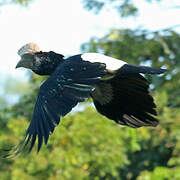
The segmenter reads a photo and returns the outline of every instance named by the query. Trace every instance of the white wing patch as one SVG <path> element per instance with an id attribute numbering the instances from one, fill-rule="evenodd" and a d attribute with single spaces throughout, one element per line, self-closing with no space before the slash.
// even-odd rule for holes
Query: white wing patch
<path id="1" fill-rule="evenodd" d="M 99 53 L 85 53 L 81 55 L 81 58 L 86 61 L 93 62 L 91 63 L 98 62 L 106 64 L 106 69 L 112 71 L 117 70 L 123 66 L 124 64 L 128 64 L 127 63 L 121 60 L 107 56 L 104 55 Z"/>

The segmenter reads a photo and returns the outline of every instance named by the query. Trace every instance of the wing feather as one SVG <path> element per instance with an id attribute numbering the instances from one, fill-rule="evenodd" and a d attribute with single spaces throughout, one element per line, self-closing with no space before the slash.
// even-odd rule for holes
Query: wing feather
<path id="1" fill-rule="evenodd" d="M 94 92 L 92 93 L 92 97 L 95 105 L 97 109 L 100 113 L 122 125 L 126 125 L 135 128 L 143 126 L 157 126 L 158 120 L 154 116 L 158 115 L 155 109 L 156 106 L 152 97 L 149 93 L 148 89 L 149 85 L 147 81 L 144 77 L 139 74 L 132 74 L 124 73 L 116 76 L 112 79 L 106 81 L 106 83 L 102 82 L 99 83 L 98 86 L 100 92 L 99 94 Z M 109 92 L 111 92 L 111 96 L 109 96 Z M 111 91 L 108 90 L 109 86 L 110 88 Z"/>
<path id="2" fill-rule="evenodd" d="M 69 60 L 65 61 L 62 65 L 58 67 L 54 73 L 41 85 L 34 109 L 33 116 L 30 124 L 27 130 L 25 135 L 25 139 L 13 150 L 17 152 L 16 154 L 26 150 L 30 153 L 33 148 L 37 139 L 38 142 L 37 147 L 37 152 L 39 152 L 43 144 L 43 143 L 47 144 L 50 134 L 54 131 L 55 127 L 59 124 L 60 118 L 70 112 L 74 106 L 88 98 L 98 82 L 99 82 L 101 77 L 105 75 L 106 71 L 105 72 L 106 67 L 104 64 L 98 63 L 91 63 L 87 61 L 82 61 L 80 58 L 75 60 Z"/>

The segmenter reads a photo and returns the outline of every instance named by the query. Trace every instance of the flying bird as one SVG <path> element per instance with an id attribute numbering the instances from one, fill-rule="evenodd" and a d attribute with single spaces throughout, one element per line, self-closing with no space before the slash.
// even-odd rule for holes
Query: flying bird
<path id="1" fill-rule="evenodd" d="M 153 99 L 148 90 L 149 86 L 148 81 L 139 73 L 146 74 L 160 74 L 167 71 L 164 69 L 147 67 L 145 66 L 137 66 L 129 64 L 121 60 L 117 59 L 98 53 L 87 53 L 75 55 L 65 59 L 64 56 L 53 51 L 45 52 L 41 51 L 37 44 L 33 43 L 29 43 L 20 48 L 18 54 L 21 58 L 16 67 L 17 68 L 22 67 L 27 68 L 39 75 L 49 75 L 49 77 L 41 86 L 37 97 L 31 122 L 26 132 L 25 137 L 16 150 L 17 152 L 28 147 L 28 151 L 30 152 L 34 146 L 37 138 L 38 144 L 37 151 L 39 151 L 43 143 L 47 144 L 50 134 L 52 134 L 55 128 L 59 123 L 61 118 L 67 114 L 79 103 L 84 101 L 88 98 L 91 97 L 98 112 L 103 115 L 119 124 L 135 128 L 146 126 L 158 126 L 158 119 L 156 119 L 157 112 L 155 111 L 156 106 Z"/>

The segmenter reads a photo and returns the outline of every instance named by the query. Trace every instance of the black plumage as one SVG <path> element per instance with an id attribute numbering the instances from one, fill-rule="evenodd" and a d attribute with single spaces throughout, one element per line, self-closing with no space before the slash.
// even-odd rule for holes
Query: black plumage
<path id="1" fill-rule="evenodd" d="M 86 100 L 87 98 L 92 97 L 97 111 L 108 118 L 122 125 L 126 125 L 134 128 L 144 126 L 157 126 L 158 120 L 154 117 L 157 115 L 153 99 L 148 90 L 149 85 L 146 79 L 138 73 L 151 74 L 160 74 L 166 72 L 163 69 L 137 66 L 130 65 L 122 61 L 96 53 L 88 53 L 76 55 L 65 59 L 63 55 L 51 51 L 49 52 L 41 52 L 34 43 L 30 43 L 21 48 L 18 53 L 22 57 L 16 67 L 25 67 L 30 69 L 40 75 L 50 75 L 50 77 L 41 85 L 35 106 L 34 111 L 30 125 L 26 132 L 24 140 L 15 148 L 14 154 L 17 154 L 28 147 L 29 153 L 34 146 L 36 139 L 38 139 L 38 147 L 37 151 L 39 151 L 43 143 L 47 144 L 50 134 L 53 133 L 54 129 L 59 123 L 61 118 L 71 111 L 78 103 Z"/>
<path id="2" fill-rule="evenodd" d="M 156 106 L 151 95 L 149 94 L 148 89 L 149 85 L 147 81 L 144 77 L 139 74 L 130 74 L 128 73 L 126 74 L 121 73 L 111 79 L 106 81 L 106 86 L 109 85 L 109 87 L 113 87 L 111 92 L 113 96 L 108 102 L 104 103 L 100 103 L 99 99 L 102 97 L 97 98 L 96 94 L 94 95 L 95 92 L 92 93 L 92 97 L 96 108 L 100 113 L 122 125 L 126 125 L 132 127 L 151 126 L 155 126 L 158 124 L 158 120 L 154 117 L 151 115 L 157 115 L 156 111 L 155 110 Z M 105 85 L 102 84 L 105 82 L 100 82 L 98 87 L 101 89 L 99 90 L 104 92 L 105 93 L 109 93 L 105 91 L 104 90 Z M 104 94 L 102 94 L 106 97 L 108 95 Z"/>

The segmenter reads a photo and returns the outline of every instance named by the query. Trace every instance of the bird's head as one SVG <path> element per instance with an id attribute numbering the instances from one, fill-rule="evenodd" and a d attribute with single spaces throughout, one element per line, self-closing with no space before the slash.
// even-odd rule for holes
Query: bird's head
<path id="1" fill-rule="evenodd" d="M 63 60 L 64 55 L 58 54 L 52 51 L 48 52 L 42 52 L 36 43 L 29 43 L 25 45 L 18 50 L 18 54 L 21 58 L 19 62 L 17 63 L 16 68 L 22 67 L 30 69 L 37 74 L 42 75 L 48 75 L 52 74 L 57 67 Z"/>

